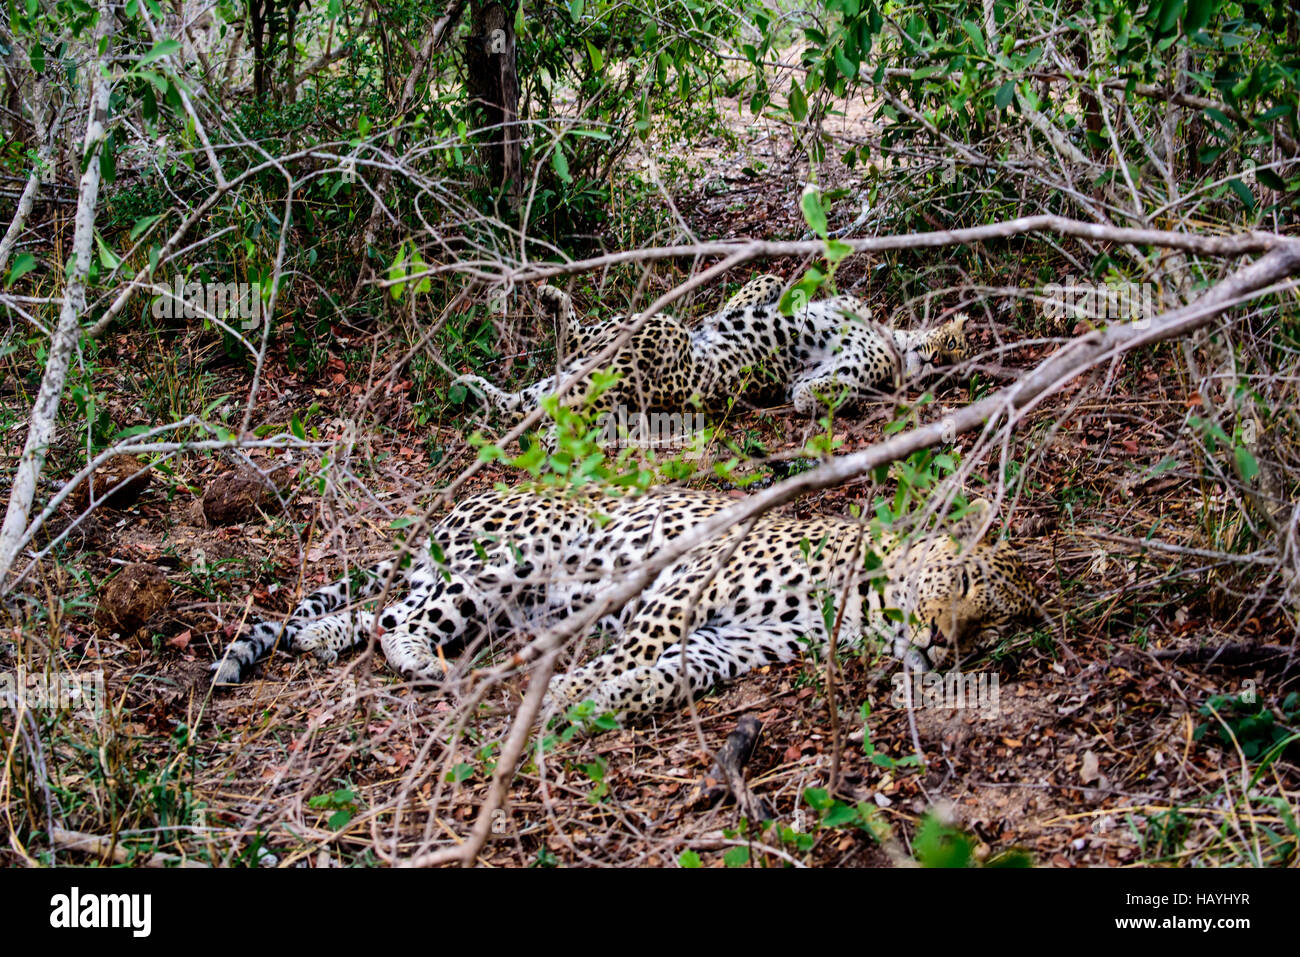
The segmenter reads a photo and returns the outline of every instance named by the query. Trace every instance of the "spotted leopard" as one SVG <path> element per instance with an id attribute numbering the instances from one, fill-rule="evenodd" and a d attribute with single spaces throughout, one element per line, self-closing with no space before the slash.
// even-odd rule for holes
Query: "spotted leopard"
<path id="1" fill-rule="evenodd" d="M 899 389 L 905 383 L 931 374 L 937 366 L 961 361 L 969 354 L 965 332 L 966 314 L 961 314 L 932 329 L 911 331 L 886 328 L 874 322 L 868 305 L 852 295 L 813 301 L 785 316 L 778 307 L 785 283 L 779 276 L 765 275 L 750 282 L 719 312 L 707 318 L 691 338 L 691 347 L 702 375 L 701 389 L 708 404 L 717 406 L 742 393 L 750 382 L 761 389 L 765 381 L 777 385 L 800 413 L 811 414 L 826 406 L 868 399 L 884 388 Z"/>
<path id="2" fill-rule="evenodd" d="M 785 281 L 771 274 L 752 280 L 693 332 L 670 315 L 656 314 L 618 350 L 610 364 L 620 378 L 612 391 L 603 395 L 598 411 L 621 403 L 629 408 L 678 410 L 696 405 L 717 410 L 746 395 L 789 400 L 800 413 L 811 414 L 826 405 L 867 399 L 884 387 L 895 388 L 933 372 L 937 366 L 962 360 L 968 355 L 964 313 L 928 331 L 889 329 L 872 321 L 870 308 L 857 297 L 841 296 L 811 302 L 785 316 L 778 308 Z M 569 295 L 547 285 L 541 289 L 542 298 L 566 327 L 575 354 L 558 373 L 515 393 L 502 390 L 479 376 L 465 375 L 456 380 L 482 395 L 491 406 L 515 423 L 569 376 L 583 369 L 627 327 L 623 317 L 586 328 L 579 322 Z M 586 376 L 565 402 L 576 405 L 589 395 L 591 374 Z"/>
<path id="3" fill-rule="evenodd" d="M 615 384 L 595 396 L 593 372 L 586 372 L 564 397 L 564 406 L 589 406 L 595 413 L 609 411 L 618 406 L 653 409 L 680 407 L 693 392 L 698 376 L 688 331 L 669 314 L 655 314 L 642 325 L 599 371 L 617 373 Z M 627 330 L 628 317 L 616 317 L 591 327 L 580 324 L 570 296 L 550 285 L 539 288 L 541 302 L 565 328 L 570 357 L 557 372 L 518 392 L 504 391 L 478 375 L 463 375 L 454 380 L 479 394 L 512 425 L 536 408 L 543 397 L 554 393 L 561 383 L 580 372 Z"/>
<path id="4" fill-rule="evenodd" d="M 547 692 L 555 703 L 591 698 L 601 711 L 644 713 L 676 707 L 721 680 L 734 678 L 766 663 L 791 661 L 807 641 L 827 641 L 827 608 L 841 607 L 838 640 L 846 646 L 873 636 L 895 655 L 922 669 L 952 662 L 954 650 L 980 647 L 1038 608 L 1034 584 L 1009 543 L 961 542 L 947 533 L 911 542 L 855 520 L 764 515 L 737 547 L 738 529 L 692 548 L 664 569 L 637 599 L 600 621 L 598 631 L 613 641 L 595 660 L 554 678 Z M 339 653 L 363 644 L 376 624 L 381 648 L 392 668 L 411 679 L 430 680 L 445 674 L 439 648 L 539 630 L 600 600 L 602 593 L 671 542 L 738 501 L 724 493 L 662 488 L 638 495 L 579 497 L 553 491 L 519 488 L 481 493 L 459 503 L 434 529 L 431 540 L 402 574 L 406 596 L 378 612 L 341 609 L 382 592 L 395 563 L 383 562 L 351 581 L 340 581 L 307 597 L 283 624 L 260 622 L 213 666 L 218 683 L 239 682 L 274 645 L 333 661 Z"/>

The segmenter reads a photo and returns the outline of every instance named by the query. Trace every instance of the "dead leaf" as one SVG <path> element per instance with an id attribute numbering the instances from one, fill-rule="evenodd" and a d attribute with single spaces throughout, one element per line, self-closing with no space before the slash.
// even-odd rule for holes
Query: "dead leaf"
<path id="1" fill-rule="evenodd" d="M 1089 750 L 1083 756 L 1082 765 L 1079 773 L 1081 782 L 1085 784 L 1089 784 L 1100 777 L 1099 760 L 1097 756 L 1093 751 Z"/>

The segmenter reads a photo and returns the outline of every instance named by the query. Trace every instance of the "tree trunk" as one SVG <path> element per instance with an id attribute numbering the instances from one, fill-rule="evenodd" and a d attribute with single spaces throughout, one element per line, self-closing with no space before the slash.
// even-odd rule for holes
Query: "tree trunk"
<path id="1" fill-rule="evenodd" d="M 32 409 L 27 439 L 15 471 L 7 511 L 0 532 L 0 582 L 12 566 L 29 517 L 38 478 L 53 435 L 59 406 L 73 352 L 80 338 L 80 320 L 85 307 L 87 277 L 93 251 L 94 226 L 100 183 L 99 153 L 106 139 L 111 80 L 104 75 L 110 62 L 110 41 L 116 22 L 109 0 L 100 0 L 94 42 L 90 49 L 89 75 L 94 78 L 87 109 L 87 122 L 82 155 L 90 157 L 81 176 L 70 261 L 59 320 L 52 335 L 45 371 Z"/>
<path id="2" fill-rule="evenodd" d="M 40 186 L 51 178 L 53 155 L 60 117 L 54 106 L 54 95 L 43 74 L 37 78 L 33 98 L 33 122 L 35 133 L 36 159 L 16 206 L 14 215 L 4 236 L 0 241 L 0 276 L 4 273 L 12 253 L 23 231 L 36 199 Z"/>
<path id="3" fill-rule="evenodd" d="M 504 187 L 513 206 L 521 192 L 521 145 L 518 122 L 519 86 L 517 72 L 516 43 L 513 19 L 517 8 L 514 3 L 503 3 L 496 0 L 476 0 L 472 6 L 472 31 L 467 41 L 466 60 L 470 101 L 478 109 L 485 132 L 483 137 L 493 184 Z"/>

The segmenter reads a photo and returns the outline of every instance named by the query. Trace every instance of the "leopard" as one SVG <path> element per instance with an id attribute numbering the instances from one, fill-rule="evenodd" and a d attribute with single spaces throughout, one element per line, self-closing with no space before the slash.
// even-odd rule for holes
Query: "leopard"
<path id="1" fill-rule="evenodd" d="M 799 414 L 809 414 L 872 398 L 883 388 L 900 389 L 907 383 L 929 377 L 942 365 L 958 363 L 970 355 L 965 331 L 968 315 L 961 312 L 930 330 L 889 329 L 873 321 L 871 308 L 860 298 L 846 294 L 809 302 L 787 316 L 778 308 L 786 284 L 780 276 L 768 274 L 749 282 L 718 312 L 708 317 L 692 335 L 692 349 L 702 374 L 701 388 L 708 404 L 715 406 L 744 391 L 747 383 L 775 383 Z"/>
<path id="2" fill-rule="evenodd" d="M 601 369 L 588 369 L 596 358 L 625 333 L 634 317 L 616 316 L 594 325 L 582 325 L 568 293 L 546 284 L 538 289 L 539 300 L 565 332 L 570 356 L 555 373 L 517 392 L 506 392 L 479 375 L 460 375 L 453 382 L 481 395 L 509 426 L 517 424 L 538 406 L 544 396 L 553 395 L 563 382 L 577 375 L 578 381 L 563 399 L 563 406 L 585 408 L 598 415 L 619 406 L 656 409 L 682 406 L 693 393 L 697 372 L 688 330 L 670 314 L 658 313 L 641 324 Z M 614 377 L 612 385 L 603 389 L 597 385 L 597 372 Z"/>
<path id="3" fill-rule="evenodd" d="M 590 700 L 599 711 L 635 718 L 680 707 L 714 686 L 770 664 L 794 661 L 806 647 L 825 647 L 834 633 L 840 648 L 874 642 L 882 653 L 919 672 L 944 667 L 1010 633 L 1015 625 L 1043 617 L 1038 592 L 1027 566 L 1009 540 L 985 541 L 974 515 L 990 528 L 988 503 L 980 499 L 961 522 L 918 537 L 850 517 L 802 517 L 769 511 L 724 533 L 693 541 L 625 605 L 602 615 L 586 637 L 601 642 L 600 654 L 551 678 L 546 694 L 549 708 Z M 462 499 L 436 526 L 405 567 L 394 557 L 310 594 L 282 622 L 260 621 L 212 666 L 215 685 L 243 682 L 273 646 L 332 662 L 343 652 L 366 645 L 374 632 L 390 667 L 412 682 L 436 683 L 447 674 L 443 651 L 537 633 L 589 608 L 657 554 L 740 501 L 733 495 L 713 490 L 658 486 L 637 494 L 573 493 L 546 487 L 517 486 L 483 491 Z M 390 605 L 370 611 L 362 603 L 376 595 L 400 595 Z"/>
<path id="4" fill-rule="evenodd" d="M 873 321 L 871 308 L 858 297 L 844 295 L 811 301 L 785 315 L 779 307 L 786 284 L 782 278 L 768 273 L 749 282 L 693 331 L 671 314 L 657 313 L 645 321 L 608 363 L 617 377 L 615 388 L 603 394 L 597 412 L 621 403 L 631 408 L 723 410 L 748 393 L 758 400 L 785 399 L 802 415 L 869 399 L 886 387 L 896 389 L 969 357 L 964 312 L 931 329 L 912 330 L 890 329 Z M 516 392 L 504 391 L 478 375 L 463 375 L 454 380 L 479 395 L 511 424 L 517 423 L 569 377 L 584 371 L 637 317 L 616 317 L 590 327 L 581 324 L 568 294 L 550 285 L 540 287 L 539 296 L 566 330 L 574 354 L 556 373 Z M 578 406 L 592 397 L 592 373 L 587 370 L 564 404 Z"/>

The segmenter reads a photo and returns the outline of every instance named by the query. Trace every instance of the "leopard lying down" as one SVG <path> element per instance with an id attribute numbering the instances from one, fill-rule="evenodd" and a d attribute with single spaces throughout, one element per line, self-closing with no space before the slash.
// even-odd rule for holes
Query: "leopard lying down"
<path id="1" fill-rule="evenodd" d="M 850 295 L 816 300 L 786 316 L 778 308 L 785 281 L 766 274 L 747 284 L 693 332 L 669 314 L 652 315 L 601 367 L 619 374 L 618 382 L 595 402 L 596 411 L 606 411 L 620 404 L 628 408 L 680 410 L 695 405 L 718 410 L 744 395 L 790 401 L 798 412 L 810 415 L 825 406 L 866 399 L 884 388 L 896 388 L 932 373 L 937 366 L 961 361 L 968 356 L 964 313 L 930 330 L 891 330 L 873 322 L 868 304 Z M 630 320 L 620 316 L 592 326 L 581 325 L 569 295 L 549 285 L 538 290 L 541 300 L 565 329 L 571 356 L 558 373 L 517 392 L 506 392 L 479 376 L 463 375 L 455 381 L 472 389 L 513 424 L 525 416 L 566 379 L 582 371 L 619 338 Z M 565 405 L 579 405 L 590 399 L 592 375 L 588 374 L 565 396 Z"/>
<path id="2" fill-rule="evenodd" d="M 737 547 L 738 530 L 695 547 L 666 567 L 635 601 L 599 622 L 613 643 L 592 662 L 551 679 L 550 696 L 556 704 L 591 698 L 601 711 L 642 713 L 674 708 L 717 683 L 768 663 L 794 660 L 806 638 L 823 644 L 828 637 L 826 611 L 845 601 L 837 639 L 844 646 L 874 637 L 896 656 L 921 669 L 951 662 L 954 646 L 966 653 L 1035 614 L 1035 588 L 1009 542 L 963 544 L 945 533 L 911 544 L 852 520 L 765 515 Z M 217 684 L 245 680 L 256 661 L 276 645 L 331 661 L 341 652 L 364 644 L 376 623 L 383 653 L 398 673 L 425 681 L 444 674 L 438 648 L 517 632 L 534 633 L 594 602 L 625 573 L 646 561 L 679 536 L 738 501 L 730 495 L 663 488 L 634 496 L 575 497 L 559 492 L 521 488 L 480 493 L 459 503 L 434 530 L 431 541 L 402 574 L 406 596 L 377 613 L 340 608 L 380 593 L 395 564 L 390 560 L 318 591 L 301 602 L 286 623 L 259 622 L 212 667 Z"/>

